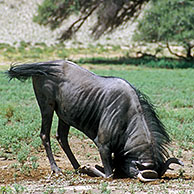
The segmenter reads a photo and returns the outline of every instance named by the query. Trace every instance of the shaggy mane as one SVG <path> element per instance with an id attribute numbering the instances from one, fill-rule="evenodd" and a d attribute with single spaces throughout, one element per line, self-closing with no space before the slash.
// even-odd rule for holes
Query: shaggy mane
<path id="1" fill-rule="evenodd" d="M 159 163 L 163 163 L 165 160 L 165 159 L 169 157 L 169 155 L 167 151 L 167 148 L 170 142 L 170 139 L 165 127 L 161 121 L 160 121 L 155 109 L 154 105 L 150 102 L 149 97 L 144 94 L 138 90 L 134 88 L 138 97 L 143 110 L 143 113 L 149 129 L 151 133 L 154 140 L 153 150 L 155 150 L 154 155 L 156 159 Z"/>

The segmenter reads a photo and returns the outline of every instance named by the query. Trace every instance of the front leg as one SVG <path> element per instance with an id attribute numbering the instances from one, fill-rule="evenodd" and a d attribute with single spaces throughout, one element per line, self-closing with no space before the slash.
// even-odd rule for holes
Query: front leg
<path id="1" fill-rule="evenodd" d="M 94 167 L 89 165 L 85 165 L 87 166 L 81 167 L 78 169 L 80 173 L 83 173 L 88 175 L 92 177 L 101 177 L 106 178 L 106 176 L 103 171 L 102 171 L 97 167 L 96 166 Z"/>
<path id="2" fill-rule="evenodd" d="M 101 145 L 100 147 L 99 145 L 99 150 L 102 162 L 104 167 L 105 177 L 108 178 L 112 177 L 113 175 L 112 161 L 111 152 L 108 146 L 106 145 Z"/>
<path id="3" fill-rule="evenodd" d="M 89 165 L 82 167 L 79 168 L 79 172 L 87 174 L 90 176 L 97 177 L 109 178 L 113 177 L 113 173 L 112 162 L 111 152 L 107 145 L 100 145 L 100 147 L 98 143 L 98 147 L 100 154 L 101 158 L 104 168 L 100 167 L 97 165 L 94 167 L 93 167 Z M 95 142 L 97 142 L 96 140 Z"/>

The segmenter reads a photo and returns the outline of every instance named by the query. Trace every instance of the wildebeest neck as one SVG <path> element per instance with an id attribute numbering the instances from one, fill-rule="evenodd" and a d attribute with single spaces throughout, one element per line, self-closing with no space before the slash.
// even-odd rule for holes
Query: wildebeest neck
<path id="1" fill-rule="evenodd" d="M 154 164 L 154 169 L 157 170 L 165 161 L 168 156 L 166 149 L 166 145 L 167 146 L 170 140 L 168 135 L 163 124 L 160 122 L 152 104 L 150 104 L 147 97 L 139 91 L 134 88 L 138 97 L 139 102 L 142 110 L 136 114 L 134 114 L 128 127 L 126 131 L 126 137 L 127 137 L 124 149 L 124 154 L 130 158 L 135 158 L 142 163 Z"/>
<path id="2" fill-rule="evenodd" d="M 150 145 L 154 142 L 152 142 L 152 137 L 144 118 L 144 117 L 142 113 L 136 113 L 131 119 L 131 121 L 128 126 L 126 132 L 126 141 L 124 149 L 125 155 L 129 155 L 133 156 L 135 155 L 139 158 L 143 151 L 144 152 L 149 150 L 151 152 L 153 151 L 151 150 L 150 149 L 154 146 Z"/>

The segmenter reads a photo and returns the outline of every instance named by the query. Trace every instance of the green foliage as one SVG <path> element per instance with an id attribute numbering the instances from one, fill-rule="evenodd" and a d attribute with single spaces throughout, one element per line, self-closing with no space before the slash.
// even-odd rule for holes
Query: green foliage
<path id="1" fill-rule="evenodd" d="M 30 153 L 30 149 L 28 145 L 22 145 L 21 149 L 20 150 L 17 155 L 17 160 L 20 162 L 18 163 L 24 164 L 27 160 Z"/>
<path id="2" fill-rule="evenodd" d="M 51 28 L 54 29 L 58 27 L 64 19 L 67 19 L 70 14 L 78 12 L 80 7 L 79 2 L 79 0 L 44 0 L 42 4 L 43 5 L 39 5 L 38 10 L 38 16 L 37 14 L 34 18 L 34 21 L 44 25 L 50 24 Z"/>
<path id="3" fill-rule="evenodd" d="M 13 192 L 13 191 L 10 186 L 1 186 L 0 189 L 0 193 L 3 194 L 12 194 Z"/>
<path id="4" fill-rule="evenodd" d="M 191 50 L 194 46 L 193 42 L 194 38 L 194 16 L 193 12 L 194 2 L 193 0 L 153 0 L 151 4 L 149 9 L 145 12 L 144 17 L 139 21 L 138 28 L 138 32 L 134 36 L 134 40 L 149 42 L 154 43 L 159 42 L 168 43 L 166 42 L 176 43 L 182 46 L 186 49 L 188 57 L 191 57 Z"/>
<path id="5" fill-rule="evenodd" d="M 130 65 L 143 66 L 157 68 L 166 68 L 170 69 L 181 68 L 194 68 L 194 64 L 193 61 L 180 60 L 169 58 L 157 58 L 148 56 L 137 58 L 126 56 L 127 57 L 122 57 L 116 58 L 118 57 L 112 58 L 101 57 L 85 58 L 81 58 L 76 62 L 83 64 L 94 64 L 109 65 L 113 64 L 126 65 Z"/>
<path id="6" fill-rule="evenodd" d="M 38 157 L 34 156 L 32 156 L 31 155 L 30 160 L 32 164 L 32 168 L 35 169 L 37 169 L 39 165 L 38 166 L 37 160 L 38 162 Z"/>
<path id="7" fill-rule="evenodd" d="M 132 1 L 134 0 L 126 1 L 114 0 L 114 1 L 84 0 L 44 0 L 42 4 L 38 8 L 38 14 L 34 17 L 34 21 L 44 25 L 49 25 L 53 29 L 58 27 L 71 15 L 77 13 L 78 17 L 74 19 L 71 25 L 64 31 L 59 39 L 63 40 L 71 38 L 73 34 L 77 32 L 87 19 L 93 14 L 97 15 L 97 21 L 93 23 L 92 30 L 92 34 L 96 37 L 94 38 L 98 38 L 105 32 L 110 32 L 115 28 L 126 22 L 133 17 L 137 17 L 144 3 L 150 0 Z"/>
<path id="8" fill-rule="evenodd" d="M 5 44 L 1 44 L 0 42 L 0 54 L 4 61 L 8 60 L 11 61 L 20 61 L 36 59 L 35 60 L 39 59 L 44 60 L 44 59 L 47 60 L 50 58 L 51 60 L 55 57 L 63 59 L 67 58 L 70 52 L 74 54 L 75 50 L 72 52 L 73 49 L 69 49 L 69 50 L 65 48 L 65 45 L 61 44 L 56 45 L 48 47 L 43 43 L 36 44 L 32 46 L 32 45 L 26 42 L 22 41 L 18 47 L 12 46 Z"/>
<path id="9" fill-rule="evenodd" d="M 108 183 L 107 182 L 103 182 L 101 185 L 101 189 L 100 187 L 101 191 L 101 194 L 110 194 L 111 192 L 110 188 L 109 190 L 108 187 Z"/>
<path id="10" fill-rule="evenodd" d="M 13 184 L 13 187 L 15 191 L 15 193 L 19 194 L 20 192 L 20 194 L 24 192 L 25 190 L 25 189 L 22 185 L 18 184 L 14 183 L 16 184 Z"/>
<path id="11" fill-rule="evenodd" d="M 9 61 L 19 62 L 23 61 L 42 60 L 40 61 L 48 60 L 59 59 L 64 59 L 69 58 L 73 55 L 85 55 L 102 54 L 107 53 L 107 55 L 114 52 L 114 53 L 118 54 L 118 52 L 122 52 L 119 47 L 115 47 L 107 49 L 102 45 L 98 44 L 97 46 L 89 45 L 89 47 L 87 48 L 80 47 L 76 48 L 66 48 L 64 43 L 63 45 L 62 43 L 50 46 L 47 46 L 43 43 L 38 43 L 34 45 L 32 45 L 29 43 L 22 41 L 17 48 L 16 46 L 11 46 L 7 44 L 0 43 L 0 60 L 2 57 L 3 61 Z"/>
<path id="12" fill-rule="evenodd" d="M 12 186 L 13 187 L 7 186 L 1 186 L 0 189 L 0 193 L 3 194 L 21 194 L 25 192 L 25 187 L 22 186 L 22 185 L 14 183 Z"/>

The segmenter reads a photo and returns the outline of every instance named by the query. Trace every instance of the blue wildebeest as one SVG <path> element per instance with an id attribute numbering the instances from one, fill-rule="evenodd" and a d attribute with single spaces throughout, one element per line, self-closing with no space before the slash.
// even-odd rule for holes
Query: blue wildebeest
<path id="1" fill-rule="evenodd" d="M 125 80 L 115 77 L 107 77 L 99 76 L 69 61 L 58 61 L 44 62 L 12 66 L 7 72 L 10 79 L 16 78 L 23 81 L 32 76 L 34 91 L 40 108 L 42 119 L 42 123 L 40 136 L 46 151 L 51 167 L 52 171 L 58 173 L 60 170 L 55 161 L 51 150 L 50 139 L 50 132 L 53 114 L 55 110 L 58 117 L 58 128 L 56 136 L 59 143 L 68 157 L 75 170 L 80 168 L 86 173 L 91 173 L 96 176 L 109 177 L 113 175 L 116 177 L 138 177 L 143 181 L 150 181 L 160 177 L 165 173 L 171 163 L 176 163 L 182 165 L 182 162 L 175 158 L 169 158 L 167 150 L 167 146 L 170 140 L 164 126 L 159 119 L 152 105 L 142 93 Z M 95 143 L 98 148 L 104 168 L 87 166 L 82 169 L 74 156 L 68 143 L 68 133 L 71 125 L 85 134 Z"/>

